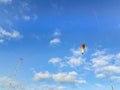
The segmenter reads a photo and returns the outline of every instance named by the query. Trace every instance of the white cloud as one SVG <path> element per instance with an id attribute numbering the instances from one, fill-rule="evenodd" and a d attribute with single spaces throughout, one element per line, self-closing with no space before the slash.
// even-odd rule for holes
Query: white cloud
<path id="1" fill-rule="evenodd" d="M 83 60 L 81 57 L 76 57 L 72 56 L 74 57 L 70 57 L 68 62 L 67 63 L 72 67 L 80 66 L 82 64 Z"/>
<path id="2" fill-rule="evenodd" d="M 53 33 L 54 37 L 55 38 L 51 39 L 49 43 L 51 44 L 49 45 L 57 45 L 61 43 L 61 39 L 58 37 L 62 34 L 58 31 L 56 31 Z"/>
<path id="3" fill-rule="evenodd" d="M 58 66 L 61 68 L 68 66 L 73 68 L 78 67 L 86 62 L 85 59 L 86 58 L 83 58 L 81 53 L 81 49 L 79 48 L 75 49 L 73 48 L 69 50 L 73 53 L 72 54 L 71 56 L 65 56 L 62 61 L 60 58 L 52 58 L 48 61 L 54 64 L 60 64 Z"/>
<path id="4" fill-rule="evenodd" d="M 43 85 L 42 87 L 48 90 L 64 90 L 66 88 L 62 86 L 50 85 Z"/>
<path id="5" fill-rule="evenodd" d="M 51 77 L 51 75 L 47 70 L 45 73 L 39 72 L 40 73 L 35 73 L 34 78 L 35 81 L 38 81 L 43 79 L 47 79 Z"/>
<path id="6" fill-rule="evenodd" d="M 79 48 L 72 48 L 71 51 L 72 52 L 74 56 L 82 56 L 82 52 L 81 47 L 77 47 Z M 85 49 L 85 52 L 89 51 L 88 50 L 87 46 Z"/>
<path id="7" fill-rule="evenodd" d="M 92 66 L 96 75 L 97 78 L 106 78 L 104 77 L 111 78 L 113 76 L 117 76 L 115 75 L 120 74 L 120 66 L 117 64 L 115 63 L 118 62 L 119 58 L 119 53 L 117 54 L 107 54 L 107 52 L 103 50 L 104 51 L 99 51 L 95 52 L 92 59 L 91 58 L 92 64 Z"/>
<path id="8" fill-rule="evenodd" d="M 76 80 L 77 83 L 81 84 L 85 84 L 86 82 L 87 81 L 82 79 L 80 80 Z"/>
<path id="9" fill-rule="evenodd" d="M 102 78 L 106 77 L 106 75 L 102 73 L 98 74 L 96 74 L 97 79 L 98 78 Z"/>
<path id="10" fill-rule="evenodd" d="M 64 62 L 60 62 L 59 65 L 60 68 L 62 68 L 66 66 L 66 63 Z"/>
<path id="11" fill-rule="evenodd" d="M 0 0 L 0 3 L 5 3 L 3 4 L 11 3 L 13 1 L 11 0 Z"/>
<path id="12" fill-rule="evenodd" d="M 1 40 L 0 38 L 0 43 L 2 43 L 6 40 L 5 39 L 9 40 L 10 39 L 16 39 L 21 37 L 22 36 L 18 31 L 14 30 L 11 32 L 9 32 L 1 27 L 0 28 L 0 36 Z"/>
<path id="13" fill-rule="evenodd" d="M 73 48 L 71 49 L 72 55 L 71 57 L 66 57 L 67 60 L 68 58 L 67 64 L 68 64 L 72 67 L 77 67 L 84 63 L 86 61 L 84 60 L 86 59 L 82 58 L 81 49 L 80 47 L 76 49 Z"/>
<path id="14" fill-rule="evenodd" d="M 116 82 L 120 82 L 120 76 L 113 76 L 109 79 L 116 81 Z"/>
<path id="15" fill-rule="evenodd" d="M 120 65 L 120 53 L 118 53 L 117 55 L 116 53 L 115 60 L 115 65 Z"/>
<path id="16" fill-rule="evenodd" d="M 56 82 L 65 83 L 77 83 L 81 84 L 86 83 L 86 81 L 82 79 L 78 79 L 77 76 L 78 76 L 77 72 L 73 71 L 71 72 L 65 73 L 61 73 L 53 74 L 53 76 L 52 76 L 54 81 Z"/>
<path id="17" fill-rule="evenodd" d="M 20 37 L 20 33 L 19 32 L 14 30 L 13 32 L 9 32 L 4 29 L 1 27 L 0 28 L 0 36 L 3 37 L 16 38 Z"/>
<path id="18" fill-rule="evenodd" d="M 94 56 L 100 56 L 105 54 L 106 52 L 106 50 L 101 50 L 103 51 L 97 50 L 96 52 L 91 55 Z"/>
<path id="19" fill-rule="evenodd" d="M 61 58 L 57 57 L 53 58 L 51 58 L 48 62 L 53 64 L 59 67 L 60 68 L 62 68 L 66 66 L 66 63 L 64 61 L 63 62 Z"/>
<path id="20" fill-rule="evenodd" d="M 110 62 L 114 57 L 114 55 L 105 55 L 103 56 L 99 56 L 92 59 L 93 67 L 99 67 L 104 66 L 109 64 L 109 60 Z"/>
<path id="21" fill-rule="evenodd" d="M 54 34 L 54 36 L 60 36 L 62 34 L 58 31 L 55 31 Z"/>
<path id="22" fill-rule="evenodd" d="M 22 83 L 21 83 L 10 78 L 6 77 L 0 77 L 0 89 L 3 88 L 6 90 L 63 90 L 66 88 L 62 86 L 52 85 L 46 84 L 36 85 L 32 84 L 32 85 L 29 83 L 30 84 L 26 83 L 28 84 Z"/>
<path id="23" fill-rule="evenodd" d="M 23 16 L 23 19 L 27 21 L 31 19 L 31 17 L 29 16 L 25 16 L 27 15 Z"/>
<path id="24" fill-rule="evenodd" d="M 97 77 L 104 77 L 116 74 L 120 74 L 120 66 L 110 65 L 104 65 L 106 66 L 96 67 L 95 68 L 95 73 L 97 73 Z"/>
<path id="25" fill-rule="evenodd" d="M 0 39 L 0 43 L 3 43 L 5 41 L 2 39 Z"/>
<path id="26" fill-rule="evenodd" d="M 103 88 L 105 86 L 99 83 L 96 83 L 95 85 L 100 88 Z"/>
<path id="27" fill-rule="evenodd" d="M 0 87 L 6 88 L 7 90 L 7 88 L 11 89 L 15 89 L 20 90 L 24 89 L 24 88 L 21 84 L 10 78 L 6 77 L 0 77 Z"/>
<path id="28" fill-rule="evenodd" d="M 117 59 L 120 59 L 120 54 L 119 52 L 116 56 Z"/>
<path id="29" fill-rule="evenodd" d="M 43 72 L 37 73 L 34 75 L 34 79 L 35 81 L 39 81 L 43 79 L 51 79 L 55 82 L 64 83 L 76 83 L 81 84 L 86 83 L 86 81 L 82 79 L 78 79 L 78 75 L 77 72 L 73 71 L 72 72 L 68 72 L 67 74 L 67 72 L 63 72 L 54 74 L 50 74 L 49 72 L 41 73 Z"/>
<path id="30" fill-rule="evenodd" d="M 51 45 L 55 45 L 61 43 L 61 40 L 59 38 L 55 38 L 51 40 L 50 43 Z"/>
<path id="31" fill-rule="evenodd" d="M 120 66 L 108 65 L 110 66 L 107 66 L 103 67 L 102 71 L 105 71 L 109 73 L 109 74 L 120 73 Z"/>
<path id="32" fill-rule="evenodd" d="M 58 65 L 61 69 L 62 68 L 66 66 L 69 66 L 73 68 L 78 67 L 86 62 L 85 60 L 86 59 L 82 57 L 81 51 L 80 47 L 76 49 L 74 48 L 73 48 L 69 50 L 73 53 L 72 54 L 71 56 L 64 56 L 63 60 L 62 60 L 59 58 L 52 58 L 48 61 L 51 63 L 56 64 L 60 64 Z"/>
<path id="33" fill-rule="evenodd" d="M 60 62 L 61 60 L 61 58 L 55 57 L 57 58 L 52 58 L 48 61 L 51 63 L 55 64 Z"/>
<path id="34" fill-rule="evenodd" d="M 20 33 L 17 31 L 13 31 L 11 35 L 9 36 L 12 38 L 16 38 L 20 37 Z"/>
<path id="35" fill-rule="evenodd" d="M 71 72 L 67 73 L 61 73 L 55 74 L 53 75 L 53 79 L 57 82 L 61 82 L 62 84 L 62 82 L 66 83 L 64 82 L 69 83 L 74 83 L 76 79 L 77 73 L 75 72 Z"/>
<path id="36" fill-rule="evenodd" d="M 74 56 L 78 56 L 81 55 L 81 48 L 76 49 L 72 48 L 71 50 Z"/>

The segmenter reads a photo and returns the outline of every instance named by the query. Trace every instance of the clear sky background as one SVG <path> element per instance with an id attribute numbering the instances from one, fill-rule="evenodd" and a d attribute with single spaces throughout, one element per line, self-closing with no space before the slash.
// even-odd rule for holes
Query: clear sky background
<path id="1" fill-rule="evenodd" d="M 120 0 L 0 0 L 0 89 L 3 90 L 111 90 L 111 85 L 113 85 L 115 90 L 119 90 L 120 86 L 120 24 Z M 81 55 L 81 44 L 86 43 L 86 47 L 84 55 Z M 20 56 L 24 59 L 20 65 L 19 61 Z M 13 75 L 16 69 L 17 70 L 16 75 Z"/>

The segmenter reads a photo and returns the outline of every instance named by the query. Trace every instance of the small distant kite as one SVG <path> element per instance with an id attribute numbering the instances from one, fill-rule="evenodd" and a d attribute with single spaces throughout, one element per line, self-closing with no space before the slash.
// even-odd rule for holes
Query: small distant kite
<path id="1" fill-rule="evenodd" d="M 114 87 L 111 85 L 112 90 L 114 90 Z"/>
<path id="2" fill-rule="evenodd" d="M 85 49 L 85 44 L 82 44 L 81 47 L 81 51 L 83 56 Z"/>
<path id="3" fill-rule="evenodd" d="M 13 74 L 13 77 L 15 77 L 20 66 L 23 60 L 23 58 L 19 58 L 19 59 L 16 66 L 15 70 Z"/>
<path id="4" fill-rule="evenodd" d="M 14 86 L 14 81 L 13 81 L 15 77 L 20 66 L 23 60 L 23 58 L 20 58 L 17 63 L 16 66 L 16 67 L 12 75 L 10 80 L 9 81 L 9 88 L 16 88 L 15 84 Z"/>

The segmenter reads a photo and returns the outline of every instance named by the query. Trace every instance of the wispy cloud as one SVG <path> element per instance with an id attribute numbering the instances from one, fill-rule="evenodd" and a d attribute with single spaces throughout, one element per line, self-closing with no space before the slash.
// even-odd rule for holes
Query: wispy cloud
<path id="1" fill-rule="evenodd" d="M 22 17 L 24 18 L 23 19 L 27 21 L 31 19 L 31 17 L 26 15 Z"/>
<path id="2" fill-rule="evenodd" d="M 76 49 L 74 48 L 72 48 L 71 51 L 72 52 L 74 56 L 78 56 L 82 55 L 81 52 L 82 54 L 81 49 L 80 47 Z"/>
<path id="3" fill-rule="evenodd" d="M 49 61 L 50 63 L 55 64 L 60 62 L 61 60 L 61 58 L 57 57 L 55 58 L 51 58 Z"/>
<path id="4" fill-rule="evenodd" d="M 99 83 L 94 84 L 99 88 L 103 88 L 105 86 Z"/>
<path id="5" fill-rule="evenodd" d="M 55 38 L 51 39 L 49 43 L 51 44 L 49 45 L 54 45 L 52 46 L 57 45 L 61 43 L 61 40 L 59 36 L 61 35 L 61 32 L 57 31 L 55 31 L 53 35 L 54 37 Z"/>
<path id="6" fill-rule="evenodd" d="M 78 48 L 73 48 L 69 50 L 72 52 L 72 55 L 67 57 L 60 59 L 62 58 L 54 57 L 56 58 L 51 58 L 48 62 L 52 63 L 53 64 L 58 64 L 60 67 L 60 63 L 64 63 L 66 66 L 67 64 L 67 68 L 71 69 L 70 67 L 76 71 L 68 72 L 63 72 L 51 73 L 47 71 L 48 72 L 45 72 L 35 73 L 34 78 L 38 78 L 37 79 L 36 81 L 47 80 L 49 79 L 53 81 L 53 82 L 62 83 L 67 83 L 82 84 L 88 82 L 84 79 L 82 79 L 82 77 L 78 74 L 78 70 L 74 69 L 81 66 L 84 68 L 80 68 L 83 69 L 85 68 L 83 67 L 87 65 L 87 61 L 85 61 L 86 59 L 81 55 L 81 51 L 80 47 Z M 104 78 L 116 81 L 116 82 L 120 82 L 120 76 L 119 78 L 120 72 L 120 63 L 119 61 L 120 57 L 120 53 L 114 54 L 110 54 L 106 51 L 108 50 L 102 49 L 104 50 L 98 50 L 95 52 L 90 54 L 91 60 L 89 60 L 90 62 L 89 61 L 90 65 L 87 68 L 93 69 L 89 71 L 93 73 L 95 73 L 96 78 Z M 104 85 L 97 83 L 96 82 L 96 86 L 100 88 L 104 88 Z M 66 63 L 63 59 L 67 59 Z M 65 70 L 66 68 L 66 67 L 64 68 Z M 86 75 L 86 73 L 83 74 Z M 37 75 L 38 73 L 38 77 Z"/>
<path id="7" fill-rule="evenodd" d="M 52 76 L 51 75 L 47 70 L 45 73 L 39 72 L 40 73 L 35 73 L 34 78 L 35 82 L 36 81 L 44 79 L 48 79 Z"/>
<path id="8" fill-rule="evenodd" d="M 51 45 L 55 45 L 61 43 L 61 40 L 59 38 L 55 38 L 51 40 L 50 43 Z"/>
<path id="9" fill-rule="evenodd" d="M 106 52 L 106 50 L 101 50 L 103 51 L 97 50 L 96 52 L 91 55 L 93 56 L 97 56 L 104 55 Z"/>
<path id="10" fill-rule="evenodd" d="M 116 75 L 120 74 L 120 66 L 117 64 L 115 63 L 118 62 L 119 54 L 107 54 L 107 50 L 106 52 L 103 50 L 100 51 L 94 52 L 98 54 L 94 55 L 94 57 L 92 59 L 92 67 L 93 67 L 97 78 L 103 78 L 108 77 L 106 78 L 110 77 L 111 78 L 113 76 L 118 76 Z"/>
<path id="11" fill-rule="evenodd" d="M 42 85 L 42 87 L 48 90 L 64 90 L 66 88 L 62 86 L 51 85 L 45 84 L 47 85 Z"/>
<path id="12" fill-rule="evenodd" d="M 0 0 L 0 4 L 1 3 L 7 4 L 12 2 L 12 0 Z"/>
<path id="13" fill-rule="evenodd" d="M 51 58 L 48 62 L 54 64 L 55 65 L 60 67 L 58 68 L 62 68 L 66 66 L 66 63 L 63 61 L 64 59 L 57 57 L 53 57 L 55 58 Z"/>
<path id="14" fill-rule="evenodd" d="M 20 33 L 19 32 L 14 30 L 15 31 L 9 32 L 1 27 L 0 28 L 0 36 L 3 37 L 16 38 L 20 37 Z"/>
<path id="15" fill-rule="evenodd" d="M 39 81 L 45 79 L 51 79 L 55 82 L 64 83 L 76 83 L 81 84 L 86 83 L 86 80 L 80 79 L 78 77 L 78 73 L 74 71 L 70 72 L 63 72 L 54 74 L 50 74 L 48 71 L 44 73 L 41 72 L 37 73 L 35 73 L 34 78 L 34 80 Z"/>
<path id="16" fill-rule="evenodd" d="M 18 9 L 17 8 L 18 12 L 18 14 L 17 12 L 14 16 L 16 20 L 20 19 L 24 19 L 25 21 L 34 20 L 34 21 L 38 19 L 39 17 L 39 16 L 35 11 L 34 13 L 33 8 L 34 6 L 28 1 L 24 1 L 26 0 L 22 1 L 21 1 L 19 6 L 17 7 Z M 31 12 L 32 12 L 32 13 L 31 14 Z"/>
<path id="17" fill-rule="evenodd" d="M 81 51 L 80 47 L 76 49 L 74 48 L 71 49 L 72 55 L 73 56 L 65 57 L 68 59 L 67 63 L 72 67 L 77 67 L 81 65 L 81 63 L 82 65 L 84 61 L 85 63 L 85 59 L 83 58 L 82 57 Z"/>
<path id="18" fill-rule="evenodd" d="M 57 90 L 63 90 L 66 88 L 64 86 L 54 85 L 47 84 L 35 85 L 32 84 L 32 86 L 29 82 L 29 84 L 23 84 L 22 82 L 16 81 L 10 78 L 6 77 L 0 77 L 0 88 L 4 88 L 6 90 L 10 90 L 8 89 L 13 90 L 54 90 L 52 89 Z"/>
<path id="19" fill-rule="evenodd" d="M 110 79 L 117 82 L 120 82 L 120 76 L 111 76 L 111 78 Z"/>
<path id="20" fill-rule="evenodd" d="M 18 31 L 14 30 L 10 32 L 9 32 L 1 27 L 0 28 L 0 39 L 1 37 L 0 42 L 3 43 L 4 41 L 5 40 L 16 39 L 21 37 L 22 36 Z"/>
<path id="21" fill-rule="evenodd" d="M 73 71 L 71 72 L 65 73 L 61 73 L 53 74 L 53 77 L 54 81 L 62 83 L 80 83 L 81 84 L 86 83 L 86 81 L 81 79 L 78 79 L 77 76 L 78 76 L 77 72 Z"/>
<path id="22" fill-rule="evenodd" d="M 75 49 L 77 48 L 73 48 L 69 50 L 73 53 L 72 54 L 71 56 L 65 56 L 62 58 L 52 58 L 48 61 L 54 64 L 59 64 L 56 66 L 59 66 L 59 68 L 62 68 L 66 66 L 69 67 L 74 68 L 79 67 L 79 66 L 84 64 L 85 62 L 85 58 L 82 57 L 82 55 L 80 47 L 79 48 Z M 88 66 L 88 68 L 89 68 L 89 67 Z"/>
<path id="23" fill-rule="evenodd" d="M 3 43 L 5 41 L 2 39 L 0 39 L 0 43 Z"/>
<path id="24" fill-rule="evenodd" d="M 60 36 L 61 34 L 61 32 L 59 31 L 55 31 L 54 34 L 54 36 Z"/>
<path id="25" fill-rule="evenodd" d="M 25 88 L 21 85 L 21 84 L 14 80 L 10 78 L 6 77 L 0 77 L 0 87 L 2 87 L 8 89 L 15 89 L 20 90 Z"/>
<path id="26" fill-rule="evenodd" d="M 83 59 L 81 57 L 77 57 L 71 56 L 73 57 L 70 57 L 68 62 L 67 62 L 71 67 L 75 67 L 79 66 L 83 63 Z"/>

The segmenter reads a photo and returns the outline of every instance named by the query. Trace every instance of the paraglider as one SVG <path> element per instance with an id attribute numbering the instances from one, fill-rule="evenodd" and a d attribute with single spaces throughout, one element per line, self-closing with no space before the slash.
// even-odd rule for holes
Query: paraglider
<path id="1" fill-rule="evenodd" d="M 83 56 L 85 49 L 85 44 L 82 44 L 81 47 L 81 51 Z"/>

